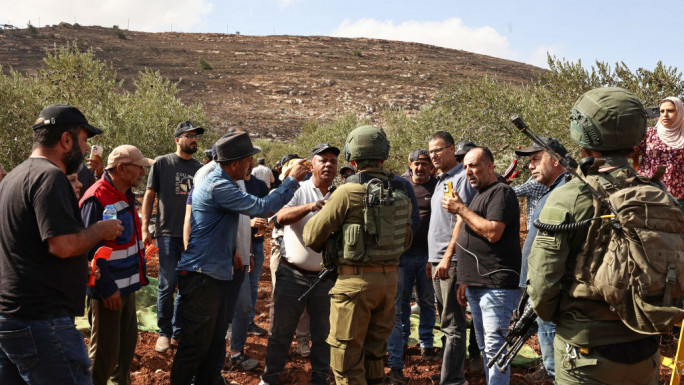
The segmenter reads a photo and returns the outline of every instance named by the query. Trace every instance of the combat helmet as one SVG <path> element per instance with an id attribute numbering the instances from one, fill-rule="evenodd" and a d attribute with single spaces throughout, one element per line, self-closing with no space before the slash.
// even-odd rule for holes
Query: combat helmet
<path id="1" fill-rule="evenodd" d="M 570 137 L 583 148 L 600 151 L 629 148 L 640 144 L 645 136 L 647 120 L 647 113 L 639 99 L 633 94 L 625 89 L 614 87 L 595 88 L 585 93 L 577 101 L 570 112 Z"/>
<path id="2" fill-rule="evenodd" d="M 384 160 L 388 158 L 390 149 L 390 144 L 383 130 L 379 128 L 369 125 L 358 127 L 349 133 L 346 140 L 344 148 L 345 159 L 348 161 L 369 160 Z"/>

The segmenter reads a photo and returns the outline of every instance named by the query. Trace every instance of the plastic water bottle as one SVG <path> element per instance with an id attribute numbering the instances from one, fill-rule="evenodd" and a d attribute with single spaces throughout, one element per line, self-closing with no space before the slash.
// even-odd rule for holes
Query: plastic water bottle
<path id="1" fill-rule="evenodd" d="M 110 204 L 106 206 L 104 211 L 103 214 L 103 220 L 112 219 L 117 219 L 117 212 L 114 206 Z"/>

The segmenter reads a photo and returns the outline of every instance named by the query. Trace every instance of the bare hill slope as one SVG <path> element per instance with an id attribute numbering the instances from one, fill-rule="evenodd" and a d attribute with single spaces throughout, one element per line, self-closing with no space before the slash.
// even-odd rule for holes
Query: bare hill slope
<path id="1" fill-rule="evenodd" d="M 146 67 L 152 68 L 173 81 L 179 81 L 180 97 L 184 102 L 202 102 L 208 116 L 218 129 L 242 124 L 258 136 L 288 139 L 309 119 L 331 121 L 347 110 L 377 119 L 381 118 L 381 109 L 388 106 L 401 107 L 410 114 L 429 102 L 435 93 L 445 85 L 489 74 L 512 82 L 529 83 L 543 70 L 534 66 L 467 52 L 421 44 L 371 39 L 352 39 L 315 36 L 256 36 L 186 33 L 151 33 L 123 31 L 127 39 L 119 39 L 112 28 L 78 26 L 63 24 L 41 28 L 33 35 L 26 30 L 4 30 L 0 35 L 0 63 L 6 72 L 9 68 L 32 74 L 41 64 L 46 51 L 74 41 L 81 50 L 92 48 L 96 58 L 111 63 L 126 86 L 131 87 L 130 79 Z M 205 59 L 214 69 L 208 70 L 200 69 L 199 58 Z"/>

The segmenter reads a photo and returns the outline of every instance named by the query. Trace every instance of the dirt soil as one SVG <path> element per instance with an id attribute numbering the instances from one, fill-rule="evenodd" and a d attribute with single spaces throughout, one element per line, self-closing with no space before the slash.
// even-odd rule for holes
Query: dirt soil
<path id="1" fill-rule="evenodd" d="M 149 332 L 140 332 L 132 370 L 132 385 L 157 385 L 168 384 L 171 366 L 176 349 L 174 345 L 165 353 L 159 353 L 154 350 L 157 334 Z M 428 362 L 420 360 L 420 349 L 418 345 L 409 347 L 405 361 L 404 375 L 407 385 L 435 385 L 439 383 L 430 379 L 431 375 L 438 374 L 441 368 L 441 362 Z M 248 336 L 245 348 L 246 354 L 260 362 L 260 366 L 255 370 L 247 372 L 222 372 L 230 384 L 248 385 L 257 385 L 263 372 L 264 359 L 268 337 Z M 270 239 L 268 231 L 264 245 L 265 259 L 263 271 L 259 284 L 257 307 L 255 322 L 260 326 L 268 330 L 269 324 L 268 315 L 271 289 L 270 262 Z M 290 357 L 279 383 L 285 385 L 295 385 L 309 383 L 311 368 L 309 360 L 296 354 L 295 349 L 296 343 L 290 348 Z M 523 376 L 532 371 L 514 367 L 511 376 L 511 385 L 552 385 L 552 381 L 529 382 Z M 672 336 L 664 336 L 661 345 L 661 354 L 672 357 L 676 350 L 677 339 Z M 484 375 L 480 373 L 471 373 L 466 362 L 466 378 L 471 385 L 485 385 Z M 148 275 L 157 278 L 158 261 L 156 256 L 148 260 Z M 669 383 L 672 369 L 661 367 L 660 376 L 660 384 Z M 524 218 L 521 214 L 521 241 L 524 241 L 527 234 Z M 536 336 L 527 343 L 539 354 L 540 352 L 538 342 Z M 331 373 L 329 379 L 331 384 L 335 383 Z M 387 366 L 385 372 L 390 372 Z"/>
<path id="2" fill-rule="evenodd" d="M 80 50 L 92 49 L 95 58 L 110 63 L 127 89 L 133 90 L 133 79 L 142 70 L 149 68 L 178 83 L 179 97 L 185 104 L 201 103 L 213 126 L 221 132 L 238 125 L 245 127 L 255 136 L 288 140 L 301 129 L 306 120 L 331 122 L 347 111 L 376 121 L 381 120 L 383 108 L 400 108 L 410 115 L 431 102 L 434 94 L 448 84 L 478 79 L 486 75 L 519 84 L 531 84 L 543 70 L 530 65 L 467 52 L 422 44 L 363 38 L 354 39 L 319 36 L 252 36 L 212 33 L 148 33 L 123 30 L 126 39 L 119 39 L 112 28 L 90 27 L 62 23 L 37 29 L 37 34 L 0 25 L 0 64 L 4 73 L 13 70 L 34 75 L 41 68 L 46 52 L 71 43 L 77 44 Z M 209 63 L 214 69 L 204 71 L 199 65 L 200 57 Z"/>

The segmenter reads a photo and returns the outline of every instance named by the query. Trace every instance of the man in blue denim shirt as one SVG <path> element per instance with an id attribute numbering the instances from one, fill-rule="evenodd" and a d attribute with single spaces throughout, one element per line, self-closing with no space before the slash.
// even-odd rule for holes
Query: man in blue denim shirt
<path id="1" fill-rule="evenodd" d="M 171 384 L 190 384 L 194 376 L 196 384 L 216 384 L 222 380 L 220 372 L 225 360 L 226 347 L 225 336 L 232 315 L 227 313 L 227 293 L 232 281 L 232 262 L 236 249 L 237 226 L 239 214 L 264 217 L 279 209 L 292 198 L 293 194 L 309 170 L 300 163 L 296 165 L 279 188 L 265 198 L 258 198 L 240 190 L 235 181 L 244 179 L 249 166 L 250 158 L 261 150 L 253 146 L 247 132 L 228 134 L 218 140 L 216 161 L 219 165 L 194 187 L 191 221 L 191 231 L 187 249 L 183 253 L 177 268 L 179 275 L 179 288 L 183 323 L 182 336 L 174 360 L 171 372 Z"/>

